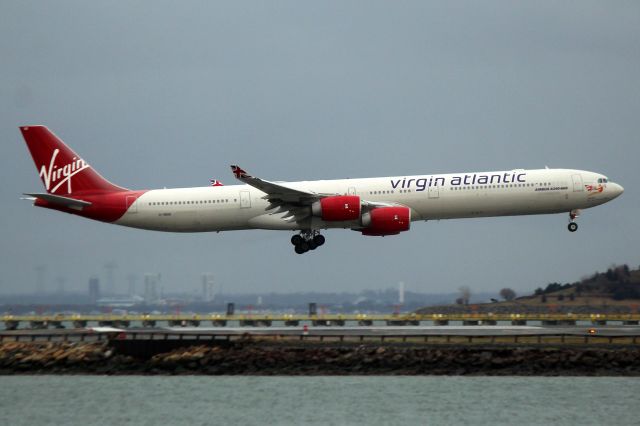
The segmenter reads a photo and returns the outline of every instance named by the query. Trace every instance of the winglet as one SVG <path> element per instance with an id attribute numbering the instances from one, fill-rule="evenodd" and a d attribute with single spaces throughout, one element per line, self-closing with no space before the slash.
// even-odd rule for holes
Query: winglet
<path id="1" fill-rule="evenodd" d="M 237 179 L 251 178 L 251 176 L 245 171 L 237 165 L 230 165 L 231 169 L 233 173 Z"/>
<path id="2" fill-rule="evenodd" d="M 210 179 L 210 182 L 211 186 L 216 187 L 220 186 L 224 186 L 222 182 L 216 179 Z"/>

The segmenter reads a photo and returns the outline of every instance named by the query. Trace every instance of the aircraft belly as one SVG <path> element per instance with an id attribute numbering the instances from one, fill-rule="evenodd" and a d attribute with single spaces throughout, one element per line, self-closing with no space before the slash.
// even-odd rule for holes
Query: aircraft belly
<path id="1" fill-rule="evenodd" d="M 294 230 L 300 228 L 296 221 L 288 222 L 283 216 L 287 213 L 275 214 L 270 214 L 266 213 L 268 214 L 263 214 L 250 218 L 247 223 L 248 223 L 249 227 L 258 229 L 279 230 Z"/>
<path id="2" fill-rule="evenodd" d="M 179 209 L 169 210 L 163 210 L 138 208 L 136 212 L 128 212 L 115 224 L 136 228 L 169 232 L 205 232 L 242 229 L 247 229 L 246 223 L 248 219 L 247 214 L 238 214 L 238 209 L 230 208 L 206 208 L 205 207 L 188 210 Z"/>
<path id="3" fill-rule="evenodd" d="M 422 215 L 427 219 L 459 218 L 537 214 L 564 212 L 575 208 L 564 192 L 537 194 L 533 193 L 507 194 L 493 194 L 485 192 L 479 192 L 474 194 L 456 195 L 440 199 L 441 204 L 438 212 L 434 216 L 432 211 L 426 209 L 422 211 Z"/>
<path id="4" fill-rule="evenodd" d="M 224 208 L 205 208 L 199 212 L 201 227 L 206 231 L 217 231 L 248 228 L 247 223 L 251 216 L 250 209 L 228 208 L 222 207 Z"/>
<path id="5" fill-rule="evenodd" d="M 284 212 L 279 214 L 263 214 L 250 218 L 247 222 L 250 228 L 276 230 L 292 230 L 313 229 L 317 230 L 334 228 L 341 229 L 348 229 L 357 228 L 361 226 L 359 221 L 350 221 L 328 222 L 313 216 L 304 218 L 299 221 L 287 221 L 291 218 L 284 217 L 288 213 Z"/>

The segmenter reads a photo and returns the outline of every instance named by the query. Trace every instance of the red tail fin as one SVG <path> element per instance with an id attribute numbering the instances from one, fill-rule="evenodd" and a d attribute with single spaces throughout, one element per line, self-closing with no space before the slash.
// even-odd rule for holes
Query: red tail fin
<path id="1" fill-rule="evenodd" d="M 101 193 L 127 190 L 111 183 L 98 174 L 95 170 L 48 129 L 44 126 L 24 126 L 20 128 L 29 149 L 45 188 L 48 193 L 59 195 L 70 195 L 74 193 Z"/>

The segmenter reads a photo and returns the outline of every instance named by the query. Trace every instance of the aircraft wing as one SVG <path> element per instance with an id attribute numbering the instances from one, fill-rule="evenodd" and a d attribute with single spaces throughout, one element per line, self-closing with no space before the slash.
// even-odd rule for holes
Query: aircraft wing
<path id="1" fill-rule="evenodd" d="M 325 197 L 332 196 L 338 194 L 322 194 L 294 189 L 282 184 L 268 181 L 252 176 L 237 165 L 232 165 L 231 169 L 237 179 L 265 193 L 264 199 L 268 200 L 270 204 L 266 209 L 272 215 L 285 213 L 281 218 L 288 222 L 301 222 L 308 219 L 311 215 L 311 210 L 309 207 L 315 202 Z"/>
<path id="2" fill-rule="evenodd" d="M 273 203 L 285 203 L 300 206 L 305 206 L 310 205 L 314 202 L 324 197 L 331 196 L 337 194 L 321 194 L 303 191 L 290 188 L 285 185 L 264 180 L 250 175 L 237 165 L 232 165 L 231 169 L 237 179 L 249 185 L 258 189 L 266 194 L 264 198 Z"/>
<path id="3" fill-rule="evenodd" d="M 282 184 L 268 181 L 252 176 L 237 165 L 232 165 L 231 169 L 237 179 L 265 193 L 264 199 L 268 200 L 270 203 L 266 210 L 273 214 L 279 214 L 285 212 L 284 219 L 290 222 L 296 221 L 299 222 L 307 218 L 311 215 L 311 209 L 308 208 L 315 202 L 323 198 L 342 194 L 317 193 L 294 189 Z M 387 207 L 399 205 L 395 203 L 373 202 L 361 199 L 363 208 L 367 210 L 379 207 Z"/>

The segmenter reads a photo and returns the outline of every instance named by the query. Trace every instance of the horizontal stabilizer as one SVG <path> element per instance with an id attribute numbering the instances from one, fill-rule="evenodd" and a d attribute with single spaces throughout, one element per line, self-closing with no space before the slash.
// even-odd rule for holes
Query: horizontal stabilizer
<path id="1" fill-rule="evenodd" d="M 62 196 L 45 193 L 25 193 L 24 195 L 30 196 L 39 199 L 55 204 L 78 210 L 91 205 L 91 202 L 80 200 Z"/>

